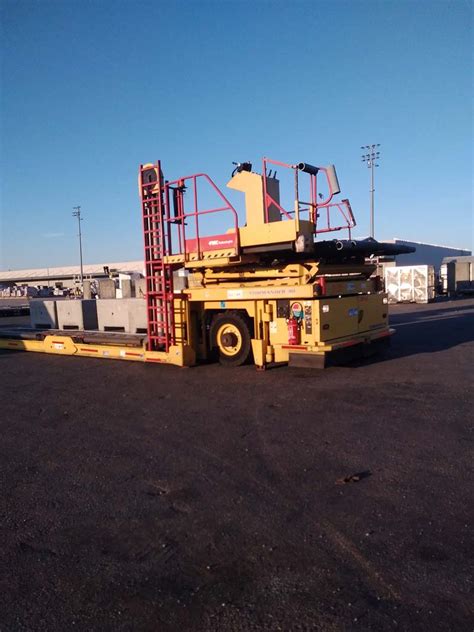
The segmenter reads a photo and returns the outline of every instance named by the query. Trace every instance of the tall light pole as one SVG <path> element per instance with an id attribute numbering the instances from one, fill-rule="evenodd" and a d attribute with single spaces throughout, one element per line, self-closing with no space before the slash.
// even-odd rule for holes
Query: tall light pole
<path id="1" fill-rule="evenodd" d="M 370 197 L 371 201 L 370 222 L 370 237 L 375 238 L 374 217 L 374 194 L 375 190 L 374 181 L 374 171 L 375 167 L 379 167 L 378 161 L 380 157 L 380 151 L 376 148 L 380 147 L 380 144 L 373 144 L 371 145 L 361 146 L 361 149 L 367 152 L 362 155 L 362 161 L 367 163 L 367 167 L 371 170 L 371 178 Z"/>
<path id="2" fill-rule="evenodd" d="M 78 227 L 79 231 L 78 234 L 79 240 L 80 262 L 80 274 L 81 290 L 83 290 L 83 267 L 82 246 L 81 223 L 82 220 L 81 215 L 81 206 L 73 207 L 73 216 L 78 218 Z"/>

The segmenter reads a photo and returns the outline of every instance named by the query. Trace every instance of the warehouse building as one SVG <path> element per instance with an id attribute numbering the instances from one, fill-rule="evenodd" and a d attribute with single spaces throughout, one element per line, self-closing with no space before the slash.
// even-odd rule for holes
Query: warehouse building
<path id="1" fill-rule="evenodd" d="M 416 251 L 412 253 L 400 255 L 395 257 L 396 265 L 410 266 L 417 265 L 433 265 L 436 274 L 438 275 L 443 261 L 446 257 L 456 258 L 462 256 L 469 256 L 473 253 L 469 250 L 425 243 L 395 238 L 391 240 L 384 240 L 390 243 L 405 245 L 415 247 Z"/>
<path id="2" fill-rule="evenodd" d="M 1 271 L 0 272 L 0 288 L 24 285 L 39 288 L 74 288 L 79 281 L 80 277 L 80 266 L 72 266 Z M 137 274 L 144 275 L 144 262 L 140 260 L 138 261 L 116 262 L 111 263 L 89 264 L 83 266 L 84 279 L 98 280 L 112 277 L 116 278 L 121 274 Z"/>

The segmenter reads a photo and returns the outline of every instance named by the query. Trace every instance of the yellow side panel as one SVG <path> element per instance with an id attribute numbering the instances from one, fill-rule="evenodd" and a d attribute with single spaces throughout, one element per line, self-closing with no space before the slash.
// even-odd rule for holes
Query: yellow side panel
<path id="1" fill-rule="evenodd" d="M 249 316 L 253 318 L 255 315 L 256 305 L 256 301 L 250 300 L 245 301 L 206 301 L 202 304 L 204 309 L 222 310 L 222 309 L 229 310 L 241 310 L 246 311 Z"/>
<path id="2" fill-rule="evenodd" d="M 263 188 L 262 175 L 251 172 L 242 171 L 235 174 L 227 184 L 227 187 L 236 190 L 245 192 L 246 222 L 247 226 L 252 227 L 263 224 L 265 220 L 264 215 Z M 277 218 L 279 220 L 279 212 Z"/>
<path id="3" fill-rule="evenodd" d="M 349 277 L 345 279 L 338 281 L 330 278 L 326 278 L 326 296 L 344 295 L 357 294 L 361 292 L 365 293 L 369 291 L 374 292 L 375 290 L 375 283 L 374 279 L 352 279 Z"/>
<path id="4" fill-rule="evenodd" d="M 387 296 L 384 294 L 374 294 L 372 295 L 362 295 L 358 297 L 359 306 L 359 314 L 358 318 L 359 322 L 359 332 L 369 331 L 388 326 L 388 305 L 384 304 L 383 299 Z"/>
<path id="5" fill-rule="evenodd" d="M 359 296 L 348 297 L 338 298 L 317 301 L 315 309 L 318 322 L 316 325 L 316 331 L 319 327 L 319 335 L 318 340 L 323 341 L 350 336 L 358 333 L 358 312 Z"/>
<path id="6" fill-rule="evenodd" d="M 264 366 L 265 362 L 265 342 L 262 340 L 252 339 L 251 341 L 254 363 L 257 366 Z"/>
<path id="7" fill-rule="evenodd" d="M 224 283 L 222 286 L 216 285 L 215 287 L 203 288 L 193 288 L 186 291 L 190 301 L 222 301 L 226 303 L 220 307 L 225 308 L 237 307 L 233 302 L 240 302 L 246 300 L 271 299 L 278 298 L 287 298 L 295 300 L 312 298 L 314 293 L 313 285 L 299 286 L 287 286 L 277 285 L 265 287 L 264 286 L 246 287 L 236 287 L 228 288 Z"/>
<path id="8" fill-rule="evenodd" d="M 296 220 L 286 220 L 257 225 L 248 226 L 239 228 L 240 238 L 240 246 L 245 247 L 266 244 L 292 242 L 296 240 L 299 233 L 310 234 L 313 226 L 310 222 L 304 221 L 299 221 L 299 231 Z"/>
<path id="9" fill-rule="evenodd" d="M 288 362 L 289 358 L 289 349 L 284 349 L 280 346 L 276 346 L 274 349 L 274 361 L 277 363 L 284 362 Z"/>

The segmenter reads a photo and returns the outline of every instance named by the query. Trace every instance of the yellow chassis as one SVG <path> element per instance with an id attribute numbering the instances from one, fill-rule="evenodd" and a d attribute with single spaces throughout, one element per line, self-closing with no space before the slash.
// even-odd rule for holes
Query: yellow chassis
<path id="1" fill-rule="evenodd" d="M 13 338 L 0 338 L 0 349 L 45 353 L 62 355 L 101 358 L 133 361 L 152 362 L 182 366 L 189 366 L 194 364 L 194 353 L 187 345 L 172 346 L 168 353 L 159 351 L 149 351 L 141 347 L 134 347 L 114 345 L 83 343 L 74 342 L 73 337 L 55 334 L 48 335 L 42 340 L 33 340 Z"/>
<path id="2" fill-rule="evenodd" d="M 151 362 L 174 365 L 180 367 L 191 366 L 195 364 L 195 353 L 192 348 L 187 345 L 177 345 L 170 348 L 169 352 L 149 351 L 142 347 L 135 347 L 74 342 L 72 337 L 63 335 L 54 334 L 45 336 L 44 340 L 35 340 L 12 338 L 0 338 L 0 349 L 15 351 L 21 351 L 45 353 L 59 355 L 86 357 L 132 361 Z M 362 334 L 338 341 L 332 344 L 323 344 L 315 346 L 302 347 L 301 345 L 280 345 L 290 353 L 308 356 L 323 356 L 337 350 L 361 344 L 367 344 L 388 336 L 394 333 L 393 328 L 380 331 Z M 254 360 L 257 367 L 264 367 L 266 363 L 265 341 L 252 339 L 252 348 L 254 355 Z"/>
<path id="3" fill-rule="evenodd" d="M 219 315 L 241 313 L 253 325 L 250 342 L 255 366 L 259 368 L 275 363 L 293 363 L 320 359 L 333 352 L 358 345 L 368 345 L 393 333 L 389 328 L 385 294 L 375 291 L 372 280 L 363 276 L 362 270 L 351 266 L 349 270 L 332 268 L 331 273 L 326 272 L 325 296 L 316 296 L 319 284 L 314 280 L 317 272 L 321 272 L 316 264 L 309 262 L 304 265 L 290 264 L 281 268 L 261 269 L 208 269 L 191 278 L 189 288 L 175 293 L 174 303 L 175 325 L 175 341 L 168 351 L 149 351 L 143 338 L 138 338 L 130 343 L 130 336 L 114 335 L 114 339 L 93 339 L 85 337 L 79 331 L 69 332 L 62 331 L 40 332 L 32 339 L 31 332 L 0 335 L 0 349 L 37 352 L 63 355 L 161 363 L 183 367 L 193 365 L 211 356 L 208 339 L 210 323 Z M 304 320 L 300 314 L 300 342 L 296 345 L 288 344 L 288 319 L 295 306 L 304 311 Z M 287 312 L 282 314 L 282 307 L 286 306 Z"/>

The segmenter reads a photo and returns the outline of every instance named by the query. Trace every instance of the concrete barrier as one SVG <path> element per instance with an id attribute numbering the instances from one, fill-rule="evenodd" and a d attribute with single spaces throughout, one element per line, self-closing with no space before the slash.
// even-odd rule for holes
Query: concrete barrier
<path id="1" fill-rule="evenodd" d="M 98 283 L 98 291 L 100 299 L 115 299 L 116 295 L 116 291 L 115 282 L 113 279 L 100 279 Z"/>
<path id="2" fill-rule="evenodd" d="M 87 300 L 92 298 L 91 285 L 91 281 L 89 280 L 83 280 L 83 298 Z"/>
<path id="3" fill-rule="evenodd" d="M 127 298 L 131 298 L 132 296 L 132 280 L 130 279 L 122 279 L 121 284 L 122 295 L 121 299 Z"/>
<path id="4" fill-rule="evenodd" d="M 34 299 L 30 301 L 30 319 L 31 327 L 37 329 L 58 329 L 57 310 L 56 305 L 58 301 L 52 300 Z"/>
<path id="5" fill-rule="evenodd" d="M 135 279 L 134 282 L 134 294 L 136 298 L 145 298 L 146 296 L 146 281 L 145 277 L 140 279 Z"/>
<path id="6" fill-rule="evenodd" d="M 97 305 L 98 325 L 100 331 L 120 331 L 128 333 L 146 333 L 147 329 L 147 316 L 146 303 L 143 299 L 137 298 L 126 298 L 122 299 L 99 299 L 96 301 Z"/>
<path id="7" fill-rule="evenodd" d="M 57 301 L 57 311 L 58 329 L 84 330 L 97 330 L 98 324 L 96 300 L 79 300 Z"/>

